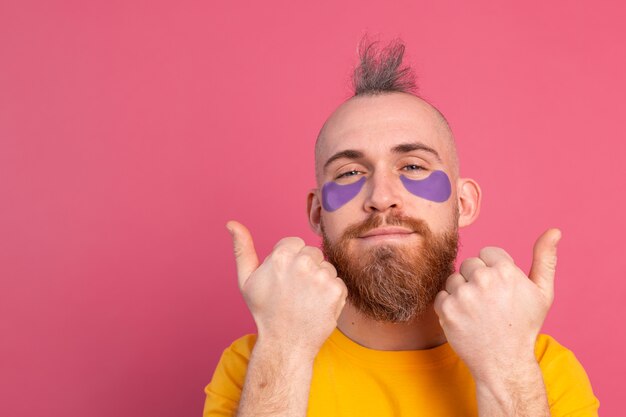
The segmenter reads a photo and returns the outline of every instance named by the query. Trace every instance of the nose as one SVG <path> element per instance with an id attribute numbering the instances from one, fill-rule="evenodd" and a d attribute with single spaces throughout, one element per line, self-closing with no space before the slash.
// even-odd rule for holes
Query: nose
<path id="1" fill-rule="evenodd" d="M 364 210 L 369 213 L 379 212 L 383 213 L 392 210 L 400 211 L 403 207 L 402 192 L 401 188 L 402 184 L 399 177 L 390 172 L 375 172 L 368 180 L 365 185 L 366 197 L 364 203 Z"/>

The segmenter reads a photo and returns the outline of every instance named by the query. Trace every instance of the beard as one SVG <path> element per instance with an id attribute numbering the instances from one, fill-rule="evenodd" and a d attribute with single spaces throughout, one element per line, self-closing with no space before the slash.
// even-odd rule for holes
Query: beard
<path id="1" fill-rule="evenodd" d="M 447 278 L 454 272 L 454 264 L 458 248 L 458 213 L 455 209 L 453 227 L 439 235 L 434 235 L 424 220 L 393 214 L 388 215 L 384 220 L 382 215 L 372 215 L 363 222 L 350 226 L 336 242 L 331 242 L 326 234 L 323 221 L 321 225 L 323 239 L 322 250 L 328 261 L 335 266 L 339 276 L 345 283 L 348 290 L 348 301 L 364 315 L 376 321 L 396 323 L 408 322 L 420 316 L 433 302 L 438 292 L 443 289 Z M 350 250 L 351 240 L 357 239 L 365 233 L 382 225 L 407 227 L 421 236 L 421 243 L 417 245 L 397 244 L 374 244 L 370 250 L 356 253 Z"/>

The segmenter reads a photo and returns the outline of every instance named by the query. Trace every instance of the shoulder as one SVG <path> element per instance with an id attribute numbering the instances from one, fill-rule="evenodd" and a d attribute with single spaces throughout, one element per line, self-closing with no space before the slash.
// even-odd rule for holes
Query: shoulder
<path id="1" fill-rule="evenodd" d="M 548 371 L 557 371 L 562 372 L 564 368 L 569 368 L 571 371 L 576 370 L 580 370 L 584 373 L 582 366 L 572 350 L 564 346 L 553 337 L 546 334 L 540 334 L 537 339 L 535 346 L 535 356 L 544 374 Z"/>
<path id="2" fill-rule="evenodd" d="M 257 334 L 247 334 L 233 341 L 229 347 L 225 349 L 224 353 L 228 353 L 230 354 L 239 356 L 244 359 L 249 360 L 252 351 L 256 342 L 257 338 Z"/>
<path id="3" fill-rule="evenodd" d="M 594 393 L 588 376 L 583 366 L 572 351 L 557 341 L 554 337 L 544 334 L 540 334 L 537 339 L 535 347 L 535 355 L 543 375 L 551 411 L 553 416 L 567 415 L 596 416 L 599 402 Z"/>
<path id="4" fill-rule="evenodd" d="M 538 335 L 535 345 L 535 356 L 540 364 L 545 364 L 555 359 L 556 357 L 569 354 L 571 351 L 560 343 L 552 336 L 543 333 Z"/>
<path id="5" fill-rule="evenodd" d="M 553 337 L 546 334 L 539 334 L 535 346 L 535 355 L 537 360 L 542 368 L 553 366 L 558 364 L 563 365 L 568 364 L 581 366 L 573 351 L 562 344 Z"/>
<path id="6" fill-rule="evenodd" d="M 221 371 L 231 375 L 240 375 L 245 374 L 249 360 L 257 338 L 257 334 L 247 334 L 235 340 L 226 348 L 224 350 L 217 366 L 216 372 Z"/>
<path id="7" fill-rule="evenodd" d="M 256 334 L 248 334 L 237 339 L 228 346 L 223 352 L 213 374 L 211 381 L 205 388 L 206 397 L 203 416 L 230 416 L 234 414 L 241 395 L 251 353 L 257 338 Z"/>

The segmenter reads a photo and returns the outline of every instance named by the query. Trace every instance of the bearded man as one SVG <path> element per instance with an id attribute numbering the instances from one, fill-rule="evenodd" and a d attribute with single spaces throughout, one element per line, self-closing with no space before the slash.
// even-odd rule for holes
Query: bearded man
<path id="1" fill-rule="evenodd" d="M 322 249 L 306 245 L 302 239 L 293 236 L 280 240 L 263 263 L 259 263 L 250 232 L 234 220 L 226 224 L 233 237 L 239 285 L 257 326 L 258 334 L 241 337 L 225 350 L 206 391 L 204 416 L 463 416 L 597 416 L 598 403 L 585 372 L 573 353 L 539 330 L 552 303 L 559 229 L 549 229 L 535 242 L 531 272 L 526 276 L 502 248 L 486 247 L 475 257 L 465 259 L 455 273 L 459 228 L 472 224 L 479 214 L 481 191 L 476 181 L 461 177 L 453 135 L 443 115 L 433 106 L 416 95 L 413 72 L 401 64 L 405 45 L 396 41 L 381 50 L 364 39 L 359 48 L 360 63 L 354 74 L 355 94 L 336 109 L 321 128 L 315 149 L 317 187 L 308 193 L 307 206 L 311 228 L 322 237 Z"/>

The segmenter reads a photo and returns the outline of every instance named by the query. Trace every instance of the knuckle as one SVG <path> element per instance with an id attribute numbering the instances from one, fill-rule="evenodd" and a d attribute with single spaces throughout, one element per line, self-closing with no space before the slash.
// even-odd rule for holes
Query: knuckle
<path id="1" fill-rule="evenodd" d="M 498 267 L 500 272 L 502 273 L 506 276 L 508 276 L 516 272 L 518 268 L 517 267 L 514 263 L 510 262 L 503 262 L 498 265 Z"/>
<path id="2" fill-rule="evenodd" d="M 492 246 L 486 246 L 488 247 L 483 247 L 479 252 L 479 257 L 481 258 L 485 258 L 483 257 L 487 256 L 497 250 L 499 248 Z"/>
<path id="3" fill-rule="evenodd" d="M 281 239 L 275 246 L 273 250 L 274 252 L 278 252 L 280 253 L 284 252 L 294 254 L 300 251 L 300 249 L 304 246 L 304 242 L 300 238 L 296 237 L 287 237 Z"/>
<path id="4" fill-rule="evenodd" d="M 445 300 L 445 291 L 439 291 L 436 295 L 434 301 L 434 305 L 436 309 L 440 309 L 441 305 L 442 305 L 444 300 Z"/>
<path id="5" fill-rule="evenodd" d="M 309 269 L 313 266 L 314 262 L 312 258 L 308 254 L 304 254 L 300 253 L 300 254 L 296 255 L 294 259 L 294 264 L 295 262 L 296 267 L 303 269 Z"/>
<path id="6" fill-rule="evenodd" d="M 341 278 L 335 277 L 335 280 L 337 283 L 342 289 L 344 296 L 347 296 L 348 292 L 348 289 L 345 283 Z"/>
<path id="7" fill-rule="evenodd" d="M 327 270 L 332 276 L 337 277 L 338 274 L 336 268 L 330 263 L 326 261 L 324 261 L 320 264 L 320 268 L 323 269 Z"/>
<path id="8" fill-rule="evenodd" d="M 452 281 L 457 279 L 461 279 L 465 280 L 464 276 L 459 272 L 456 272 L 452 274 L 447 278 L 447 281 Z"/>
<path id="9" fill-rule="evenodd" d="M 311 255 L 312 256 L 323 256 L 323 254 L 321 250 L 317 247 L 311 246 L 305 246 L 303 249 L 303 251 L 305 251 Z"/>
<path id="10" fill-rule="evenodd" d="M 286 237 L 281 239 L 280 239 L 276 245 L 275 244 L 274 250 L 276 250 L 280 248 L 286 248 L 290 250 L 299 249 L 303 246 L 304 246 L 304 242 L 301 238 L 297 237 Z"/>
<path id="11" fill-rule="evenodd" d="M 282 250 L 274 250 L 270 256 L 269 255 L 269 260 L 271 264 L 278 268 L 286 268 L 289 264 L 291 262 L 292 256 L 288 251 Z"/>
<path id="12" fill-rule="evenodd" d="M 317 269 L 313 275 L 315 278 L 321 281 L 326 281 L 332 278 L 330 271 L 329 271 L 325 269 Z"/>
<path id="13" fill-rule="evenodd" d="M 445 284 L 445 288 L 448 293 L 452 293 L 452 291 L 453 285 L 456 280 L 454 277 L 455 276 L 451 276 L 446 280 Z"/>
<path id="14" fill-rule="evenodd" d="M 349 294 L 348 290 L 346 286 L 342 284 L 342 299 L 345 300 L 347 299 Z"/>
<path id="15" fill-rule="evenodd" d="M 300 249 L 305 246 L 305 243 L 303 239 L 298 237 L 286 237 L 288 238 L 284 238 L 284 239 L 288 245 Z"/>
<path id="16" fill-rule="evenodd" d="M 450 317 L 453 313 L 454 305 L 453 306 L 453 301 L 450 297 L 446 297 L 441 300 L 439 304 L 440 315 L 446 318 Z"/>
<path id="17" fill-rule="evenodd" d="M 243 248 L 239 245 L 234 245 L 233 249 L 234 253 L 234 256 L 237 258 L 239 258 L 243 252 Z"/>
<path id="18" fill-rule="evenodd" d="M 456 296 L 461 302 L 466 303 L 473 299 L 474 297 L 474 292 L 470 286 L 468 285 L 463 285 L 458 288 L 455 294 Z"/>
<path id="19" fill-rule="evenodd" d="M 478 286 L 482 288 L 485 288 L 489 286 L 492 281 L 492 276 L 487 269 L 483 269 L 477 270 L 474 274 L 472 278 L 473 282 Z"/>
<path id="20" fill-rule="evenodd" d="M 442 313 L 445 317 L 449 317 L 452 315 L 454 306 L 453 307 L 452 300 L 445 299 L 441 304 L 440 307 Z"/>
<path id="21" fill-rule="evenodd" d="M 545 260 L 543 263 L 546 269 L 552 271 L 556 271 L 557 261 L 556 257 L 554 258 Z"/>
<path id="22" fill-rule="evenodd" d="M 475 257 L 470 257 L 472 258 L 467 258 L 461 263 L 460 267 L 468 267 L 474 263 L 479 259 Z"/>
<path id="23" fill-rule="evenodd" d="M 503 248 L 494 246 L 489 246 L 481 249 L 479 257 L 483 259 L 485 255 L 492 258 L 496 258 L 508 261 L 513 263 L 513 259 L 508 252 L 506 252 Z"/>
<path id="24" fill-rule="evenodd" d="M 339 299 L 343 297 L 344 290 L 341 285 L 337 282 L 330 282 L 328 286 L 328 290 L 333 298 Z"/>
<path id="25" fill-rule="evenodd" d="M 292 252 L 288 246 L 283 244 L 284 245 L 277 245 L 273 250 L 271 256 L 274 257 L 282 257 L 286 256 L 291 255 Z"/>
<path id="26" fill-rule="evenodd" d="M 479 257 L 482 258 L 491 251 L 491 247 L 484 247 L 479 250 Z"/>
<path id="27" fill-rule="evenodd" d="M 513 258 L 512 257 L 505 249 L 501 248 L 497 248 L 499 252 L 503 257 L 508 259 L 509 261 L 510 262 L 514 264 Z"/>
<path id="28" fill-rule="evenodd" d="M 489 246 L 491 247 L 487 247 L 489 253 L 500 258 L 511 259 L 513 259 L 511 257 L 503 248 L 494 246 Z"/>

